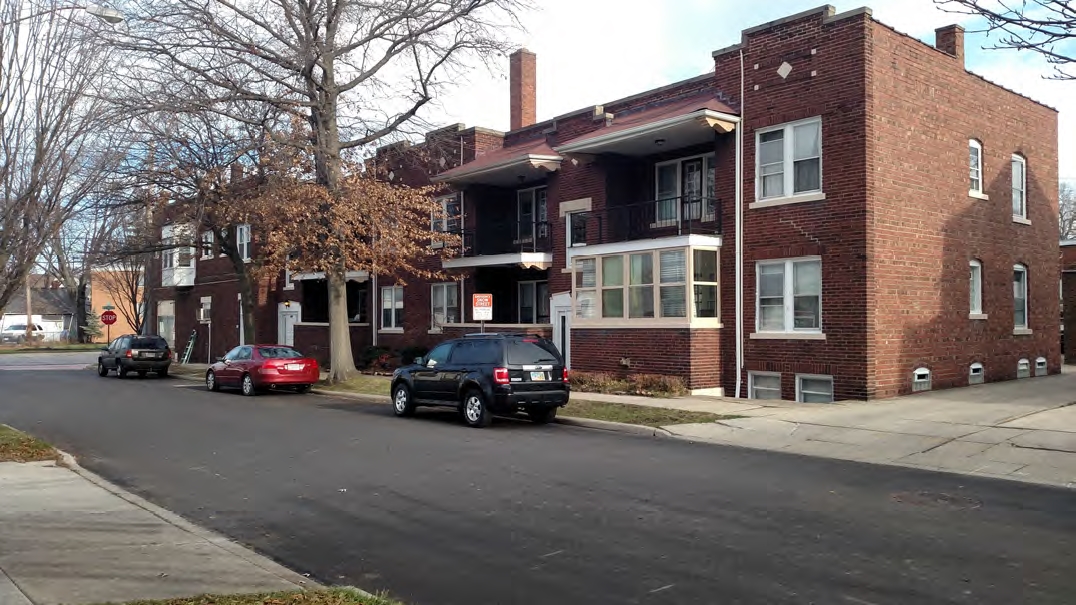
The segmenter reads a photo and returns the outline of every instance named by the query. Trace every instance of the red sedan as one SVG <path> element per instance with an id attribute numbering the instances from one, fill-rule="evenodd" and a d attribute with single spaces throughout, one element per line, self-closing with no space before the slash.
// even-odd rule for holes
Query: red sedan
<path id="1" fill-rule="evenodd" d="M 219 391 L 221 387 L 239 387 L 244 395 L 253 396 L 259 390 L 270 388 L 288 388 L 300 393 L 306 393 L 319 379 L 320 375 L 317 360 L 305 356 L 289 346 L 273 344 L 243 345 L 234 348 L 210 367 L 205 376 L 206 387 L 212 391 Z"/>

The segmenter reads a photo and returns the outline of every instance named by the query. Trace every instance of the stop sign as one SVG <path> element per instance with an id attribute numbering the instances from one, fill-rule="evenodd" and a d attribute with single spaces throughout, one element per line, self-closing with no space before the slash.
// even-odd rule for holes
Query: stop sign
<path id="1" fill-rule="evenodd" d="M 102 313 L 100 317 L 102 323 L 106 325 L 113 325 L 117 320 L 117 314 L 114 312 L 109 310 Z"/>

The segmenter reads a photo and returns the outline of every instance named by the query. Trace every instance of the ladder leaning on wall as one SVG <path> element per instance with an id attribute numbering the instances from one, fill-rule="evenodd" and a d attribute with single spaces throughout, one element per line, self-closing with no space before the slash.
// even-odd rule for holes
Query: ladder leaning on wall
<path id="1" fill-rule="evenodd" d="M 194 348 L 196 337 L 196 329 L 192 329 L 189 339 L 182 357 L 181 363 L 185 365 L 188 364 Z"/>

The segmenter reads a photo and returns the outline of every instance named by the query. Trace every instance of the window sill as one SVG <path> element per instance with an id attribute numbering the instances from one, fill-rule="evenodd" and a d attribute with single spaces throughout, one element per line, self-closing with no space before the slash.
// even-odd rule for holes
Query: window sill
<path id="1" fill-rule="evenodd" d="M 379 334 L 403 334 L 405 329 L 401 328 L 380 328 L 378 331 Z"/>
<path id="2" fill-rule="evenodd" d="M 749 209 L 754 209 L 817 201 L 823 201 L 827 198 L 824 192 L 813 192 L 790 196 L 760 200 L 749 204 Z"/>
<path id="3" fill-rule="evenodd" d="M 1012 333 L 1016 336 L 1025 336 L 1033 334 L 1033 330 L 1029 328 L 1014 328 Z"/>
<path id="4" fill-rule="evenodd" d="M 572 330 L 579 329 L 720 329 L 724 327 L 721 321 L 715 318 L 696 318 L 692 319 L 680 318 L 669 318 L 665 319 L 655 318 L 619 319 L 615 318 L 589 319 L 574 317 L 571 326 Z"/>
<path id="5" fill-rule="evenodd" d="M 750 334 L 750 339 L 759 340 L 826 340 L 826 334 L 818 332 L 756 332 Z"/>
<path id="6" fill-rule="evenodd" d="M 982 192 L 973 190 L 969 190 L 968 195 L 971 198 L 987 201 L 990 199 L 988 195 Z"/>
<path id="7" fill-rule="evenodd" d="M 1032 224 L 1030 220 L 1023 217 L 1013 216 L 1012 218 L 1012 222 L 1021 224 L 1026 225 L 1030 225 Z"/>
<path id="8" fill-rule="evenodd" d="M 969 313 L 969 319 L 974 320 L 988 320 L 988 314 L 977 313 Z"/>

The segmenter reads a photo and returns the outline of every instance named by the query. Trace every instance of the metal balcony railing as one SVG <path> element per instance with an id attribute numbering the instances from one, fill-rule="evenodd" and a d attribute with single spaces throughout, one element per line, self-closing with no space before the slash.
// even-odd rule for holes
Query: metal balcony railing
<path id="1" fill-rule="evenodd" d="M 470 230 L 465 229 L 457 232 L 462 238 L 462 256 L 467 257 L 529 252 L 550 252 L 552 248 L 552 225 L 547 221 L 483 221 L 479 217 L 477 228 Z"/>
<path id="2" fill-rule="evenodd" d="M 611 205 L 601 209 L 569 216 L 568 233 L 571 245 L 609 243 L 691 234 L 716 235 L 721 234 L 721 203 L 714 197 L 686 196 L 655 200 L 625 205 Z"/>

